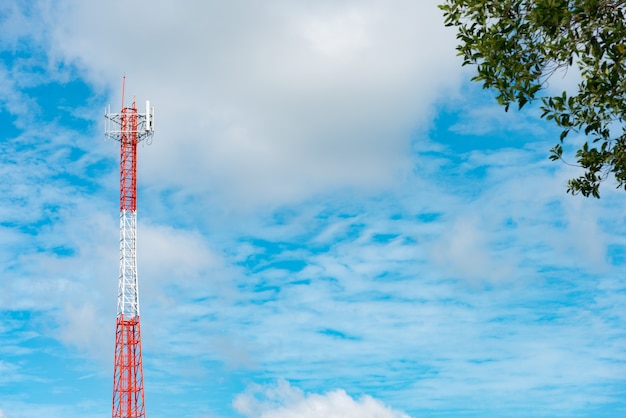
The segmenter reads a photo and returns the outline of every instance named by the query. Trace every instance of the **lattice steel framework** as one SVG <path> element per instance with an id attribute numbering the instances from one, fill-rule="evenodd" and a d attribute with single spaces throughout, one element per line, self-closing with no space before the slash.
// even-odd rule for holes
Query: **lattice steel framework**
<path id="1" fill-rule="evenodd" d="M 116 338 L 114 363 L 113 402 L 112 418 L 145 418 L 144 389 L 142 358 L 136 248 L 137 239 L 136 218 L 137 170 L 137 144 L 144 140 L 150 141 L 154 132 L 153 125 L 154 110 L 146 101 L 146 113 L 139 113 L 134 99 L 131 107 L 125 107 L 124 100 L 125 76 L 122 88 L 122 109 L 120 113 L 111 113 L 109 108 L 105 113 L 105 135 L 120 142 L 120 265 L 118 285 L 118 295 L 116 325 Z"/>

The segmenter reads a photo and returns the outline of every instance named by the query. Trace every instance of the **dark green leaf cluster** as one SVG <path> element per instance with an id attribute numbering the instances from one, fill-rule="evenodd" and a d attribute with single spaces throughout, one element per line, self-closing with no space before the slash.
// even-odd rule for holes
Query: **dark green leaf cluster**
<path id="1" fill-rule="evenodd" d="M 577 164 L 584 169 L 584 174 L 568 181 L 568 192 L 598 198 L 600 183 L 611 174 L 617 179 L 618 188 L 626 188 L 626 25 L 625 18 L 626 0 L 446 0 L 440 7 L 444 13 L 446 26 L 457 27 L 458 52 L 463 58 L 463 65 L 476 65 L 477 72 L 473 79 L 497 93 L 497 100 L 507 111 L 512 103 L 520 109 L 529 102 L 540 98 L 543 118 L 554 121 L 562 130 L 558 143 L 551 151 L 551 160 L 563 160 L 563 142 L 571 131 L 582 133 L 588 137 L 587 141 L 576 153 Z M 576 93 L 550 96 L 543 93 L 550 76 L 576 66 L 582 76 Z"/>

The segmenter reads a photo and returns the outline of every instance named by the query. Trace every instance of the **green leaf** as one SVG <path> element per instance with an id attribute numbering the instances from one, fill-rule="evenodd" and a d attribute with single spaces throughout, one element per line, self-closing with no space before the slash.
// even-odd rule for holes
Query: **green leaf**
<path id="1" fill-rule="evenodd" d="M 567 193 L 598 197 L 600 185 L 611 172 L 621 186 L 626 187 L 626 154 L 613 146 L 626 130 L 626 59 L 626 2 L 622 0 L 446 0 L 439 6 L 444 16 L 444 24 L 457 29 L 458 53 L 462 58 L 463 65 L 476 65 L 476 72 L 472 80 L 495 92 L 497 101 L 507 112 L 512 103 L 520 109 L 527 107 L 537 98 L 541 99 L 541 118 L 560 126 L 559 144 L 563 142 L 571 130 L 589 136 L 594 148 L 585 143 L 575 154 L 581 166 L 581 175 L 568 181 Z M 542 88 L 548 85 L 551 77 L 562 74 L 572 67 L 580 76 L 578 90 L 550 95 Z M 554 147 L 550 152 L 550 160 L 563 159 L 563 149 Z"/>

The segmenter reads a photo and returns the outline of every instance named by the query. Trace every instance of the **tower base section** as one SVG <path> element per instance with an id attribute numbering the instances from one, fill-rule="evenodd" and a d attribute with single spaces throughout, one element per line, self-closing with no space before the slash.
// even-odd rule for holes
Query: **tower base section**
<path id="1" fill-rule="evenodd" d="M 145 418 L 144 393 L 140 325 L 139 317 L 125 318 L 123 314 L 117 317 L 116 332 L 116 339 L 114 365 L 113 414 L 112 418 Z"/>

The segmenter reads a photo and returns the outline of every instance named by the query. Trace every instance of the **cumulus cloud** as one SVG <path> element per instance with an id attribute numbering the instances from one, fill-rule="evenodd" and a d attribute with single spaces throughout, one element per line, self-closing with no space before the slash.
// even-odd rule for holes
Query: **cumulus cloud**
<path id="1" fill-rule="evenodd" d="M 287 381 L 279 380 L 276 385 L 261 386 L 257 385 L 252 386 L 244 393 L 237 396 L 233 403 L 236 410 L 248 417 L 274 418 L 405 418 L 410 417 L 402 412 L 396 411 L 386 406 L 381 402 L 369 396 L 365 395 L 358 399 L 354 399 L 343 390 L 339 389 L 322 394 L 306 393 L 299 389 L 290 385 Z"/>
<path id="2" fill-rule="evenodd" d="M 54 57 L 76 65 L 92 83 L 114 90 L 112 101 L 117 106 L 122 73 L 128 75 L 127 93 L 137 94 L 138 99 L 151 99 L 157 110 L 155 144 L 141 164 L 144 183 L 220 195 L 222 205 L 242 207 L 241 202 L 289 202 L 344 186 L 371 188 L 386 185 L 410 168 L 410 140 L 415 129 L 427 124 L 433 103 L 447 87 L 459 82 L 452 32 L 443 31 L 437 2 L 391 1 L 298 2 L 192 2 L 153 1 L 90 3 L 74 0 L 64 0 L 50 9 Z"/>

